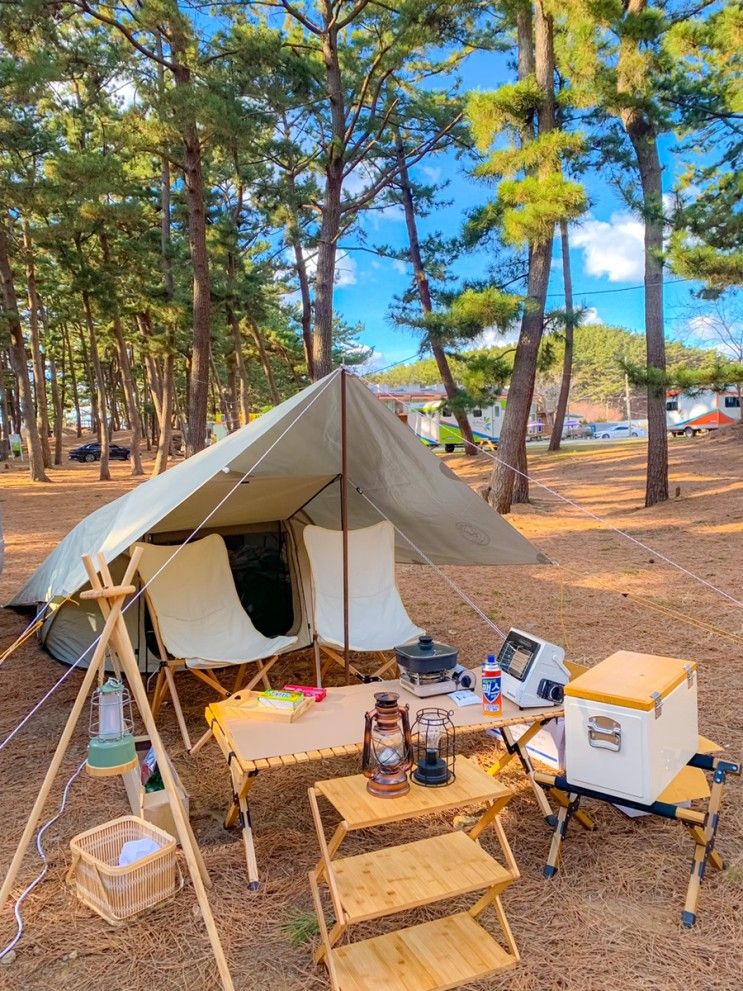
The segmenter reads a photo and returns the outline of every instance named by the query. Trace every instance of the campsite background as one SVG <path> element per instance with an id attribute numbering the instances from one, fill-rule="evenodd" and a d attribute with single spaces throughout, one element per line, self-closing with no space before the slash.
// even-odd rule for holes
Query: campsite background
<path id="1" fill-rule="evenodd" d="M 0 11 L 0 458 L 7 457 L 12 435 L 23 435 L 24 459 L 0 461 L 0 509 L 7 547 L 0 599 L 5 604 L 64 535 L 91 511 L 210 443 L 215 421 L 230 432 L 344 364 L 376 384 L 441 383 L 458 416 L 510 388 L 497 460 L 472 450 L 442 458 L 555 563 L 520 569 L 452 569 L 457 582 L 501 626 L 526 628 L 565 646 L 571 660 L 593 664 L 620 647 L 690 658 L 700 663 L 700 726 L 736 760 L 743 746 L 739 699 L 742 631 L 739 606 L 540 488 L 540 481 L 737 599 L 743 510 L 743 430 L 667 442 L 665 391 L 743 385 L 740 53 L 743 43 L 740 5 L 732 0 L 642 0 L 560 3 L 555 0 L 331 0 L 143 1 L 135 6 L 87 0 L 18 0 Z M 687 878 L 689 839 L 674 823 L 628 820 L 610 808 L 595 809 L 598 833 L 571 829 L 561 872 L 549 885 L 540 874 L 550 838 L 520 777 L 509 775 L 519 794 L 503 817 L 523 877 L 505 899 L 524 962 L 486 991 L 664 989 L 738 991 L 743 961 L 738 925 L 743 904 L 743 818 L 737 781 L 731 785 L 719 842 L 728 867 L 705 880 L 698 927 L 682 932 L 677 915 Z M 215 883 L 214 906 L 234 973 L 258 991 L 320 989 L 326 976 L 311 964 L 307 872 L 317 859 L 305 799 L 312 780 L 356 771 L 353 758 L 276 772 L 259 780 L 258 857 L 267 874 L 259 893 L 247 895 L 242 845 L 221 827 L 229 782 L 215 747 L 188 761 L 172 720 L 164 719 L 166 741 L 192 799 L 193 824 Z M 135 927 L 110 932 L 63 888 L 71 834 L 126 810 L 120 789 L 87 778 L 73 788 L 69 809 L 47 834 L 50 874 L 23 907 L 27 937 L 0 972 L 0 991 L 210 990 L 217 985 L 203 927 L 186 892 Z M 77 672 L 0 756 L 0 862 L 7 864 L 80 681 Z M 647 441 L 526 452 L 525 440 L 533 395 L 620 406 L 628 389 L 634 410 L 650 421 Z M 496 648 L 491 632 L 429 569 L 400 567 L 400 591 L 413 620 L 475 665 Z M 60 668 L 29 639 L 0 668 L 0 733 L 3 739 L 59 676 Z M 0 651 L 22 631 L 28 617 L 0 609 Z M 276 676 L 311 681 L 309 656 L 284 660 Z M 83 754 L 87 734 L 81 724 L 53 800 Z M 68 459 L 75 445 L 98 440 L 100 462 L 78 465 Z M 205 704 L 198 687 L 184 686 L 187 718 L 198 724 Z M 130 463 L 108 462 L 111 442 L 131 449 Z M 475 739 L 463 746 L 487 766 L 492 752 Z M 388 829 L 391 842 L 415 838 L 416 825 Z"/>

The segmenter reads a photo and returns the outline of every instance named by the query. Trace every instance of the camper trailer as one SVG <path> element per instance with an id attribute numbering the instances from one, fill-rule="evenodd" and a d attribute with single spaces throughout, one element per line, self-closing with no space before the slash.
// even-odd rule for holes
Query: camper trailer
<path id="1" fill-rule="evenodd" d="M 443 446 L 446 452 L 450 453 L 463 444 L 461 432 L 451 409 L 440 402 L 421 404 L 418 408 L 411 409 L 408 415 L 408 423 L 422 442 L 431 447 Z M 505 400 L 496 400 L 493 404 L 473 409 L 467 416 L 476 443 L 498 443 L 505 404 Z"/>
<path id="2" fill-rule="evenodd" d="M 704 431 L 712 430 L 740 421 L 741 416 L 740 399 L 736 389 L 729 387 L 723 391 L 705 390 L 692 393 L 672 391 L 667 394 L 666 405 L 667 429 L 672 436 L 683 435 L 690 437 Z"/>

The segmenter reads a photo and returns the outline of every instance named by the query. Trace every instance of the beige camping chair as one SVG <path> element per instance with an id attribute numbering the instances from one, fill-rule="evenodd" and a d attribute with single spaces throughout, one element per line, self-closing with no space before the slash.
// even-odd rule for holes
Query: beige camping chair
<path id="1" fill-rule="evenodd" d="M 165 696 L 169 692 L 184 743 L 189 751 L 193 750 L 175 684 L 174 672 L 185 668 L 224 698 L 231 694 L 214 676 L 213 669 L 235 666 L 238 670 L 233 690 L 251 690 L 260 680 L 266 688 L 270 687 L 267 675 L 281 651 L 296 642 L 296 636 L 281 636 L 269 639 L 257 631 L 239 600 L 224 540 L 219 534 L 213 534 L 183 546 L 162 546 L 143 543 L 134 545 L 144 548 L 138 570 L 146 585 L 145 594 L 158 646 L 161 664 L 154 692 L 152 708 L 156 718 Z M 247 664 L 257 664 L 257 672 L 246 684 L 242 684 Z M 177 554 L 171 565 L 169 559 Z"/>
<path id="2" fill-rule="evenodd" d="M 384 521 L 374 526 L 348 531 L 349 580 L 348 595 L 349 625 L 349 648 L 356 652 L 367 652 L 379 655 L 381 665 L 368 676 L 352 665 L 353 674 L 362 680 L 380 677 L 394 666 L 395 659 L 384 655 L 397 646 L 414 640 L 426 631 L 413 624 L 401 600 L 395 581 L 395 565 L 394 528 L 389 522 Z M 346 664 L 341 652 L 344 646 L 343 596 L 343 532 L 309 525 L 304 528 L 304 541 L 310 564 L 312 583 L 312 622 L 315 651 L 321 650 L 328 658 L 319 675 L 323 678 L 331 663 Z"/>

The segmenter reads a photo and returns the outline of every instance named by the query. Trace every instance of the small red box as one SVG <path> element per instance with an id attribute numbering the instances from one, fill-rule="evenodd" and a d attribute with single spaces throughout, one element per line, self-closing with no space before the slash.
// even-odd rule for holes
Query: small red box
<path id="1" fill-rule="evenodd" d="M 320 702 L 325 698 L 327 693 L 325 689 L 313 686 L 290 684 L 282 686 L 287 691 L 299 692 L 308 697 L 314 698 L 316 702 Z"/>

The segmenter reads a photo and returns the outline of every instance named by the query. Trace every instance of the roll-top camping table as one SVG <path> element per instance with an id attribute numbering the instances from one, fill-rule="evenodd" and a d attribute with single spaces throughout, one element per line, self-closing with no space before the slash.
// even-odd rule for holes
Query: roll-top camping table
<path id="1" fill-rule="evenodd" d="M 365 713 L 374 707 L 374 696 L 376 692 L 392 691 L 400 693 L 401 702 L 410 704 L 412 725 L 414 713 L 422 707 L 437 705 L 452 709 L 451 718 L 458 733 L 500 729 L 509 751 L 494 768 L 498 772 L 513 756 L 518 756 L 545 814 L 549 815 L 551 810 L 543 791 L 533 779 L 534 771 L 525 748 L 527 743 L 544 724 L 564 713 L 561 707 L 523 710 L 504 698 L 501 715 L 492 717 L 484 716 L 480 705 L 459 707 L 445 695 L 422 699 L 405 692 L 396 680 L 328 688 L 325 700 L 313 704 L 307 712 L 294 722 L 259 719 L 247 714 L 228 699 L 210 704 L 205 711 L 206 720 L 227 760 L 233 786 L 233 800 L 225 820 L 225 826 L 229 828 L 239 820 L 242 828 L 251 891 L 258 888 L 258 873 L 248 795 L 259 771 L 331 757 L 361 753 Z M 528 724 L 530 728 L 515 742 L 507 727 Z"/>

